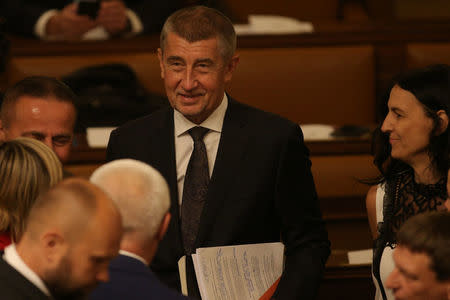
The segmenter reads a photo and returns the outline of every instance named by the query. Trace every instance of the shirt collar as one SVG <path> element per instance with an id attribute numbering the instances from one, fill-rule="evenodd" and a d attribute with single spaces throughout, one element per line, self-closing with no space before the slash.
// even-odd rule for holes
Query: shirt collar
<path id="1" fill-rule="evenodd" d="M 34 271 L 29 268 L 18 254 L 14 243 L 5 248 L 3 257 L 5 261 L 32 283 L 44 293 L 48 296 L 52 296 L 49 291 L 45 284 L 42 280 Z"/>
<path id="2" fill-rule="evenodd" d="M 174 109 L 174 122 L 175 136 L 177 137 L 185 133 L 190 129 L 197 126 L 201 126 L 217 132 L 221 133 L 224 119 L 225 115 L 228 105 L 228 98 L 225 93 L 220 105 L 213 111 L 209 117 L 200 124 L 196 124 L 192 122 L 185 117 L 178 111 Z"/>
<path id="3" fill-rule="evenodd" d="M 122 255 L 130 257 L 140 261 L 146 265 L 149 265 L 149 263 L 147 263 L 145 259 L 138 255 L 134 253 L 124 250 L 119 250 L 119 254 Z"/>

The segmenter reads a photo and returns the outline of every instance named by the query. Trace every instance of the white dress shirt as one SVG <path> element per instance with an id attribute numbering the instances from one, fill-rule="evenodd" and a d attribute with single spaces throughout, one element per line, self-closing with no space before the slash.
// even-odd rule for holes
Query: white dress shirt
<path id="1" fill-rule="evenodd" d="M 138 255 L 134 253 L 124 250 L 119 250 L 119 254 L 122 255 L 133 258 L 141 262 L 147 266 L 150 264 L 145 260 L 145 259 Z"/>
<path id="2" fill-rule="evenodd" d="M 224 118 L 228 105 L 228 100 L 225 93 L 222 102 L 205 121 L 198 125 L 185 118 L 181 113 L 174 109 L 174 123 L 175 145 L 177 176 L 177 180 L 179 200 L 180 207 L 181 207 L 184 183 L 185 175 L 193 149 L 193 139 L 187 131 L 196 126 L 202 126 L 211 130 L 204 135 L 204 141 L 207 153 L 209 170 L 209 176 L 211 177 L 213 170 L 218 148 L 221 135 Z"/>
<path id="3" fill-rule="evenodd" d="M 11 244 L 4 249 L 3 259 L 17 271 L 38 288 L 45 294 L 50 297 L 51 295 L 49 291 L 45 284 L 34 271 L 29 268 L 22 259 L 16 251 L 15 244 Z"/>

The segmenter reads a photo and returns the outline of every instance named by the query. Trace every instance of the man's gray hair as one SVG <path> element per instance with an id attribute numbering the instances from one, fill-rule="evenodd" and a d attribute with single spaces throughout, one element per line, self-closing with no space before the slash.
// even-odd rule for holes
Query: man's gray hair
<path id="1" fill-rule="evenodd" d="M 178 10 L 168 17 L 162 29 L 160 37 L 160 47 L 164 55 L 166 39 L 169 33 L 174 33 L 191 43 L 212 38 L 217 38 L 219 50 L 225 62 L 229 61 L 235 52 L 236 48 L 236 34 L 232 23 L 229 18 L 216 9 L 203 6 L 192 6 Z"/>
<path id="2" fill-rule="evenodd" d="M 150 239 L 154 237 L 158 230 L 165 215 L 168 211 L 170 206 L 170 195 L 168 186 L 164 178 L 157 170 L 145 163 L 131 159 L 120 159 L 108 163 L 98 168 L 90 177 L 90 181 L 98 185 L 111 197 L 118 207 L 122 217 L 125 234 L 130 232 L 138 234 L 146 239 Z"/>

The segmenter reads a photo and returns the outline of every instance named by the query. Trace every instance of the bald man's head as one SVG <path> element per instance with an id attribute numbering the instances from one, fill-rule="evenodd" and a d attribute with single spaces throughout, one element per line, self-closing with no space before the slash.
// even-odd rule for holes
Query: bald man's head
<path id="1" fill-rule="evenodd" d="M 38 198 L 30 213 L 23 237 L 17 245 L 17 250 L 26 263 L 41 277 L 55 298 L 86 294 L 96 286 L 98 281 L 108 281 L 108 264 L 118 253 L 122 231 L 122 226 L 120 214 L 111 199 L 99 188 L 83 179 L 72 178 L 63 181 Z"/>
<path id="2" fill-rule="evenodd" d="M 84 235 L 85 231 L 89 230 L 90 225 L 96 220 L 95 215 L 105 209 L 112 219 L 119 214 L 114 204 L 104 192 L 96 186 L 83 179 L 76 178 L 72 178 L 63 181 L 38 198 L 31 211 L 27 223 L 26 230 L 32 238 L 36 238 L 45 230 L 52 227 L 57 227 L 65 232 L 67 238 L 76 238 L 80 235 Z"/>

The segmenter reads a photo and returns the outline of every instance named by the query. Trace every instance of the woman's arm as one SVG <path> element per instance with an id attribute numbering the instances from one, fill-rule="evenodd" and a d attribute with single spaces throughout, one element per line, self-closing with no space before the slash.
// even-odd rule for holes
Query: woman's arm
<path id="1" fill-rule="evenodd" d="M 376 200 L 377 186 L 375 185 L 370 188 L 367 194 L 366 199 L 366 207 L 368 218 L 369 225 L 372 235 L 373 239 L 376 239 L 378 236 L 377 226 L 376 209 Z"/>

